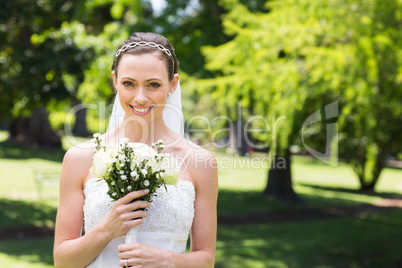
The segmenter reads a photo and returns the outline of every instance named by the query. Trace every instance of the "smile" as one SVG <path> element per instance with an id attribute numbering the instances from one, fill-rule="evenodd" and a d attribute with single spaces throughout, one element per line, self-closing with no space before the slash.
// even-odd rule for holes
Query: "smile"
<path id="1" fill-rule="evenodd" d="M 151 106 L 147 108 L 139 108 L 129 105 L 132 111 L 136 114 L 140 115 L 144 115 L 149 113 L 153 107 L 154 106 Z"/>

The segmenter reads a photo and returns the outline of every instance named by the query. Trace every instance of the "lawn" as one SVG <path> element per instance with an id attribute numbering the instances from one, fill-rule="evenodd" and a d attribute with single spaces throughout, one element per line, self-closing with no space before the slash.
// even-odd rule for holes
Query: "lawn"
<path id="1" fill-rule="evenodd" d="M 220 164 L 219 177 L 219 194 L 218 211 L 220 219 L 229 218 L 229 223 L 222 221 L 218 228 L 216 258 L 216 267 L 310 267 L 323 268 L 348 267 L 352 268 L 365 267 L 402 267 L 402 248 L 399 243 L 402 239 L 402 209 L 389 209 L 372 213 L 357 213 L 340 217 L 324 217 L 295 219 L 291 216 L 339 208 L 349 208 L 358 205 L 376 204 L 384 198 L 402 198 L 402 170 L 387 168 L 382 174 L 375 194 L 363 194 L 357 191 L 358 181 L 348 165 L 341 163 L 336 167 L 331 167 L 311 158 L 295 156 L 292 159 L 292 168 L 294 189 L 305 202 L 298 205 L 287 205 L 266 198 L 261 193 L 266 184 L 266 168 L 251 165 L 252 159 L 265 157 L 257 153 L 248 158 L 243 158 L 217 151 L 214 152 Z M 57 206 L 58 188 L 56 184 L 46 188 L 40 198 L 34 178 L 35 171 L 51 170 L 56 173 L 60 171 L 64 150 L 80 140 L 63 138 L 63 150 L 49 151 L 29 149 L 3 142 L 6 137 L 5 132 L 0 132 L 0 219 L 0 233 L 6 233 L 15 228 L 30 226 L 53 228 Z M 25 239 L 22 235 L 15 239 L 0 240 L 0 267 L 52 267 L 52 238 Z M 256 217 L 265 215 L 261 221 L 241 223 L 249 215 Z M 270 215 L 286 215 L 278 222 L 270 221 Z"/>

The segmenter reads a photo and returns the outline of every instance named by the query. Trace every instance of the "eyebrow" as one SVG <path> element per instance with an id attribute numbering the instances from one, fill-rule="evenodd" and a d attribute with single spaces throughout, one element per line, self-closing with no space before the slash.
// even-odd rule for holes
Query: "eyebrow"
<path id="1" fill-rule="evenodd" d="M 162 81 L 162 79 L 156 78 L 151 78 L 144 81 L 147 82 L 154 80 Z M 120 79 L 128 79 L 133 81 L 137 81 L 135 79 L 128 77 L 123 77 Z"/>

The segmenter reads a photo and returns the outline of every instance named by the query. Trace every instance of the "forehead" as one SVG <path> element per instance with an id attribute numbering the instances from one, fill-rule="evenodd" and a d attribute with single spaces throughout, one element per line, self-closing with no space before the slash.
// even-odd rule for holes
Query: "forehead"
<path id="1" fill-rule="evenodd" d="M 124 54 L 120 60 L 118 67 L 118 76 L 122 77 L 124 76 L 128 76 L 133 78 L 137 77 L 148 76 L 155 76 L 159 78 L 163 79 L 168 77 L 168 73 L 167 68 L 165 62 L 161 58 L 157 51 L 153 53 L 149 53 L 137 55 L 131 54 Z"/>

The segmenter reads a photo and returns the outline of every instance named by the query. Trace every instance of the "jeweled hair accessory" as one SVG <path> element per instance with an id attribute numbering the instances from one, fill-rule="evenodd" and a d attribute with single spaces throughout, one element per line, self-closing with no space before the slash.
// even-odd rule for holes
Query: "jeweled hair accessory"
<path id="1" fill-rule="evenodd" d="M 125 45 L 124 45 L 119 49 L 117 51 L 115 56 L 116 58 L 123 52 L 129 49 L 134 48 L 138 46 L 147 46 L 159 49 L 167 55 L 168 55 L 172 62 L 174 68 L 174 60 L 172 55 L 170 51 L 163 46 L 159 44 L 153 43 L 155 42 L 149 42 L 141 41 L 139 42 L 133 42 L 129 44 Z"/>

